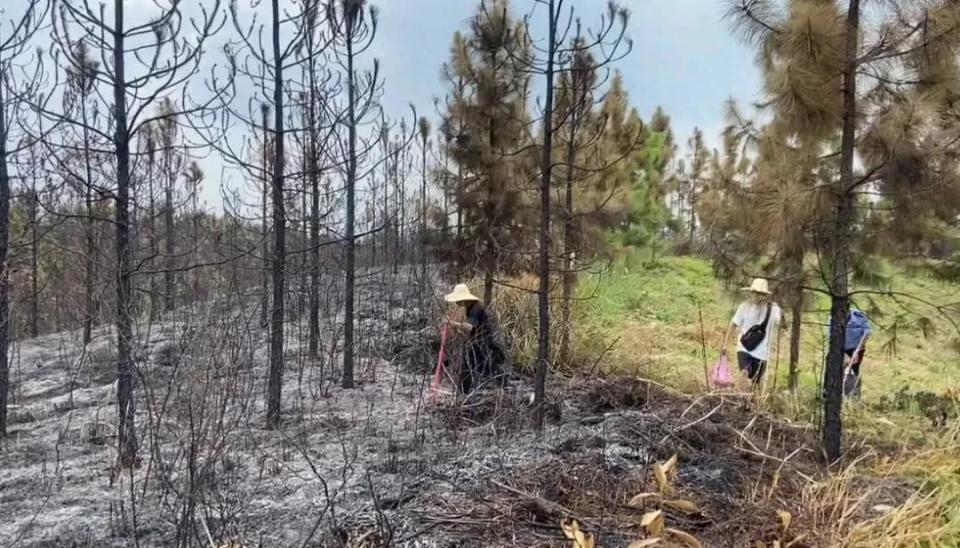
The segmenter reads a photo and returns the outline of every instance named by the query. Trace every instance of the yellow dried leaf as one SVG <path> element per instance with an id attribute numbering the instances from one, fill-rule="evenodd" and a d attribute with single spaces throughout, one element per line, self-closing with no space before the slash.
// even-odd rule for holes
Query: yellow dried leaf
<path id="1" fill-rule="evenodd" d="M 656 545 L 660 543 L 662 539 L 657 537 L 653 537 L 655 538 L 651 538 L 635 541 L 630 544 L 628 548 L 647 548 Z"/>
<path id="2" fill-rule="evenodd" d="M 777 512 L 783 532 L 787 532 L 792 522 L 792 516 L 790 512 L 783 510 L 778 510 Z"/>
<path id="3" fill-rule="evenodd" d="M 773 543 L 772 548 L 782 548 L 782 546 L 779 540 L 774 540 Z"/>
<path id="4" fill-rule="evenodd" d="M 676 454 L 675 454 L 663 464 L 663 468 L 665 473 L 669 475 L 674 475 L 677 471 L 678 458 Z"/>
<path id="5" fill-rule="evenodd" d="M 661 493 L 668 494 L 672 492 L 672 488 L 669 483 L 665 470 L 660 463 L 654 463 L 653 468 L 654 476 L 659 489 Z"/>
<path id="6" fill-rule="evenodd" d="M 702 513 L 695 503 L 687 500 L 676 499 L 674 500 L 664 500 L 662 504 L 667 507 L 690 515 Z"/>
<path id="7" fill-rule="evenodd" d="M 647 499 L 655 498 L 659 498 L 661 495 L 658 493 L 641 493 L 632 498 L 628 503 L 628 506 L 633 507 L 637 507 L 642 506 Z"/>
<path id="8" fill-rule="evenodd" d="M 759 541 L 756 541 L 755 544 L 755 548 L 766 548 L 766 546 L 763 542 Z"/>
<path id="9" fill-rule="evenodd" d="M 702 544 L 693 535 L 677 529 L 667 528 L 666 531 L 672 539 L 681 544 L 690 548 L 702 548 Z"/>
<path id="10" fill-rule="evenodd" d="M 561 523 L 561 528 L 567 538 L 573 541 L 573 548 L 594 548 L 595 544 L 592 534 L 582 532 L 577 521 L 572 519 L 566 518 Z"/>
<path id="11" fill-rule="evenodd" d="M 640 525 L 645 528 L 648 534 L 654 536 L 660 536 L 665 529 L 665 520 L 662 511 L 658 510 L 657 511 L 649 512 L 642 517 Z"/>

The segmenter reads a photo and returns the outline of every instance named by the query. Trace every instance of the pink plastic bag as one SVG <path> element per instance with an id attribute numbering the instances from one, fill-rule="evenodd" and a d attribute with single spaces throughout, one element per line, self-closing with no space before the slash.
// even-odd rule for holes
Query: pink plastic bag
<path id="1" fill-rule="evenodd" d="M 735 383 L 729 368 L 727 357 L 723 355 L 714 366 L 711 372 L 710 378 L 712 385 L 721 387 L 730 386 Z"/>

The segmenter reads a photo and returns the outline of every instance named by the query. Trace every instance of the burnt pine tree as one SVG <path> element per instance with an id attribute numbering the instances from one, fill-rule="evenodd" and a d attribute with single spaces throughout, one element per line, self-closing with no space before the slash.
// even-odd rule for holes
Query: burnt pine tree
<path id="1" fill-rule="evenodd" d="M 418 121 L 418 136 L 421 149 L 421 164 L 420 168 L 421 174 L 420 208 L 419 207 L 420 227 L 419 243 L 422 251 L 421 263 L 422 269 L 423 283 L 425 283 L 426 277 L 426 243 L 428 224 L 428 199 L 427 195 L 428 171 L 427 163 L 430 144 L 429 140 L 431 131 L 431 126 L 429 120 L 425 117 L 420 117 Z"/>
<path id="2" fill-rule="evenodd" d="M 356 193 L 360 166 L 364 158 L 374 147 L 361 143 L 357 131 L 367 117 L 377 121 L 377 100 L 380 92 L 379 65 L 375 59 L 373 71 L 361 74 L 357 71 L 356 64 L 357 58 L 369 50 L 375 38 L 377 29 L 377 9 L 372 6 L 367 9 L 365 0 L 334 0 L 328 6 L 328 21 L 330 25 L 333 54 L 344 73 L 344 82 L 347 92 L 345 113 L 341 117 L 341 127 L 346 133 L 346 141 L 342 147 L 346 195 L 345 238 L 345 278 L 342 388 L 354 388 L 354 323 L 356 260 Z M 373 135 L 380 136 L 380 129 L 374 129 Z"/>
<path id="3" fill-rule="evenodd" d="M 292 121 L 297 92 L 292 91 L 294 74 L 302 74 L 305 61 L 323 55 L 322 44 L 310 43 L 318 48 L 306 56 L 302 54 L 311 28 L 319 24 L 316 20 L 318 5 L 314 2 L 292 2 L 272 0 L 264 7 L 270 11 L 265 24 L 260 22 L 260 1 L 251 0 L 247 6 L 252 16 L 240 10 L 237 1 L 230 4 L 230 17 L 236 31 L 237 43 L 230 43 L 225 50 L 229 71 L 225 80 L 212 76 L 211 85 L 219 91 L 218 127 L 205 135 L 205 141 L 230 163 L 241 168 L 252 180 L 260 182 L 262 219 L 261 246 L 263 264 L 261 321 L 269 326 L 268 333 L 270 352 L 268 372 L 266 421 L 269 427 L 277 427 L 281 420 L 286 277 L 289 260 L 287 247 L 289 183 L 298 174 L 293 161 L 288 162 L 290 137 L 304 131 Z M 248 101 L 246 113 L 237 107 L 236 78 L 248 81 L 254 88 L 254 97 Z M 237 121 L 253 134 L 260 133 L 261 139 L 246 140 L 238 144 L 232 137 L 231 125 Z M 271 113 L 273 121 L 271 130 L 269 120 Z"/>
<path id="4" fill-rule="evenodd" d="M 285 112 L 284 77 L 285 53 L 281 43 L 281 21 L 285 16 L 280 9 L 280 0 L 271 0 L 271 33 L 273 60 L 272 70 L 273 80 L 273 99 L 272 103 L 274 115 L 273 167 L 271 175 L 271 190 L 273 233 L 272 265 L 271 269 L 272 281 L 272 296 L 270 326 L 270 357 L 267 392 L 267 424 L 272 427 L 278 427 L 281 419 L 282 380 L 283 366 L 285 285 L 286 257 L 286 207 L 284 194 L 285 174 L 285 143 L 284 120 Z"/>
<path id="5" fill-rule="evenodd" d="M 41 214 L 40 193 L 37 183 L 40 176 L 46 170 L 45 159 L 40 153 L 41 144 L 32 137 L 26 137 L 20 147 L 26 150 L 28 175 L 24 175 L 24 179 L 29 179 L 29 185 L 24 181 L 22 185 L 24 189 L 23 194 L 23 208 L 26 213 L 26 221 L 25 234 L 30 251 L 29 266 L 29 294 L 28 303 L 27 334 L 32 338 L 39 336 L 40 308 L 39 255 Z"/>
<path id="6" fill-rule="evenodd" d="M 308 353 L 311 358 L 317 359 L 319 355 L 320 337 L 319 311 L 320 305 L 320 233 L 321 227 L 320 180 L 329 157 L 326 150 L 335 134 L 336 123 L 327 123 L 331 109 L 327 98 L 338 91 L 331 86 L 332 73 L 325 65 L 326 60 L 323 56 L 328 46 L 329 38 L 321 21 L 322 9 L 322 0 L 306 0 L 303 15 L 304 49 L 302 53 L 306 58 L 303 62 L 307 90 L 304 94 L 306 102 L 306 186 L 304 191 L 310 198 L 308 227 L 309 237 L 308 270 L 309 283 L 308 290 Z"/>
<path id="7" fill-rule="evenodd" d="M 584 126 L 588 123 L 594 101 L 593 94 L 597 76 L 592 57 L 586 52 L 581 52 L 572 62 L 570 72 L 561 74 L 558 102 L 558 111 L 565 120 L 561 127 L 560 136 L 565 139 L 565 155 L 564 198 L 561 210 L 563 224 L 562 253 L 563 261 L 562 274 L 561 318 L 558 357 L 559 364 L 569 365 L 571 361 L 572 315 L 572 306 L 576 280 L 576 262 L 578 246 L 576 230 L 576 217 L 574 200 L 575 182 L 578 177 L 578 149 L 589 137 L 584 138 L 580 135 L 589 131 Z"/>
<path id="8" fill-rule="evenodd" d="M 155 268 L 155 259 L 160 255 L 159 240 L 157 236 L 157 230 L 156 179 L 157 175 L 158 125 L 154 124 L 145 129 L 141 138 L 144 144 L 147 165 L 146 172 L 148 201 L 146 205 L 147 223 L 147 235 L 148 259 L 144 263 L 151 269 Z M 152 322 L 159 316 L 160 308 L 159 289 L 157 285 L 157 277 L 153 274 L 149 274 L 149 316 Z"/>
<path id="9" fill-rule="evenodd" d="M 98 104 L 94 97 L 95 89 L 98 83 L 97 76 L 100 64 L 92 59 L 90 50 L 85 43 L 80 41 L 72 49 L 73 62 L 67 68 L 65 110 L 79 117 L 81 123 L 79 147 L 82 167 L 72 178 L 79 182 L 76 189 L 77 194 L 82 198 L 84 206 L 84 216 L 82 220 L 84 239 L 84 302 L 82 336 L 83 345 L 89 344 L 92 330 L 99 306 L 96 294 L 97 261 L 98 253 L 95 209 L 98 200 L 95 193 L 96 183 L 94 179 L 94 134 L 90 128 L 99 126 L 99 117 Z"/>
<path id="10" fill-rule="evenodd" d="M 270 109 L 268 104 L 264 103 L 260 105 L 261 123 L 260 127 L 262 148 L 260 157 L 261 173 L 260 181 L 261 197 L 261 253 L 263 264 L 261 275 L 261 292 L 260 325 L 265 328 L 269 327 L 270 309 L 270 276 L 271 264 L 270 260 L 269 221 L 268 211 L 270 202 L 270 186 L 273 161 L 271 150 L 271 140 L 269 132 L 269 123 Z"/>
<path id="11" fill-rule="evenodd" d="M 183 169 L 184 157 L 178 149 L 178 129 L 175 104 L 169 98 L 165 98 L 158 107 L 158 119 L 154 125 L 157 129 L 159 146 L 161 151 L 161 171 L 163 199 L 162 208 L 164 253 L 165 257 L 163 293 L 163 310 L 169 314 L 175 309 L 177 300 L 176 281 L 176 258 L 175 207 L 174 197 L 177 179 Z"/>
<path id="12" fill-rule="evenodd" d="M 20 143 L 30 142 L 14 139 L 15 123 L 22 105 L 20 97 L 34 93 L 40 81 L 35 72 L 30 70 L 31 40 L 40 28 L 50 6 L 48 2 L 41 0 L 28 0 L 21 17 L 8 21 L 0 20 L 0 437 L 6 436 L 9 383 L 8 349 L 11 323 L 9 302 L 10 296 L 9 248 L 10 238 L 11 158 L 20 152 Z M 19 72 L 19 79 L 14 72 Z"/>
<path id="13" fill-rule="evenodd" d="M 124 2 L 115 2 L 112 17 L 108 18 L 103 7 L 95 13 L 89 3 L 78 0 L 63 0 L 58 5 L 59 11 L 52 20 L 54 50 L 65 69 L 82 70 L 80 60 L 71 54 L 77 39 L 90 45 L 106 63 L 95 75 L 97 82 L 112 91 L 111 95 L 98 95 L 112 115 L 111 132 L 102 131 L 51 108 L 49 99 L 36 101 L 33 107 L 44 116 L 64 126 L 84 127 L 109 142 L 109 151 L 115 162 L 115 178 L 112 192 L 114 211 L 116 317 L 115 321 L 118 357 L 118 465 L 125 467 L 136 465 L 137 455 L 134 386 L 133 278 L 136 273 L 132 253 L 131 212 L 136 206 L 132 201 L 131 141 L 157 121 L 181 116 L 202 109 L 203 105 L 178 106 L 182 110 L 148 114 L 161 98 L 185 91 L 183 84 L 199 71 L 204 42 L 219 28 L 222 19 L 217 17 L 221 1 L 215 0 L 201 8 L 199 15 L 187 19 L 181 1 L 158 7 L 156 18 L 146 23 L 128 26 Z M 47 146 L 52 150 L 66 150 L 64 144 L 51 142 Z M 185 27 L 186 21 L 190 21 L 189 38 Z"/>

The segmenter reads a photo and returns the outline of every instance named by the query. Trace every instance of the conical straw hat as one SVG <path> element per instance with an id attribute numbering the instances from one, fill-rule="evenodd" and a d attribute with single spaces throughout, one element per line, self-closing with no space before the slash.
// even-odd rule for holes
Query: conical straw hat
<path id="1" fill-rule="evenodd" d="M 464 284 L 457 284 L 454 289 L 453 292 L 445 296 L 445 301 L 452 303 L 456 303 L 468 301 L 480 301 L 480 299 L 471 293 L 468 287 Z"/>
<path id="2" fill-rule="evenodd" d="M 771 293 L 769 289 L 769 285 L 767 280 L 762 278 L 757 278 L 752 281 L 751 286 L 742 288 L 742 290 L 756 293 L 768 295 Z"/>

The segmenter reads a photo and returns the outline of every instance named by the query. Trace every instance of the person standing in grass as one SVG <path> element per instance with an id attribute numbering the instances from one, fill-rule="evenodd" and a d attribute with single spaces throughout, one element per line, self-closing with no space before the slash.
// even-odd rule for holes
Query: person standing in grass
<path id="1" fill-rule="evenodd" d="M 776 335 L 782 316 L 781 308 L 772 299 L 767 280 L 758 278 L 747 288 L 742 289 L 748 293 L 748 299 L 739 305 L 727 331 L 721 349 L 721 355 L 726 358 L 729 339 L 737 333 L 737 360 L 741 374 L 741 385 L 745 388 L 750 383 L 757 387 L 763 379 L 772 346 L 771 342 L 776 340 Z"/>
<path id="2" fill-rule="evenodd" d="M 844 365 L 845 363 L 843 390 L 845 397 L 859 399 L 861 392 L 861 367 L 865 354 L 866 344 L 872 333 L 872 329 L 869 319 L 865 313 L 856 309 L 851 309 L 848 314 L 845 329 L 844 352 Z"/>

